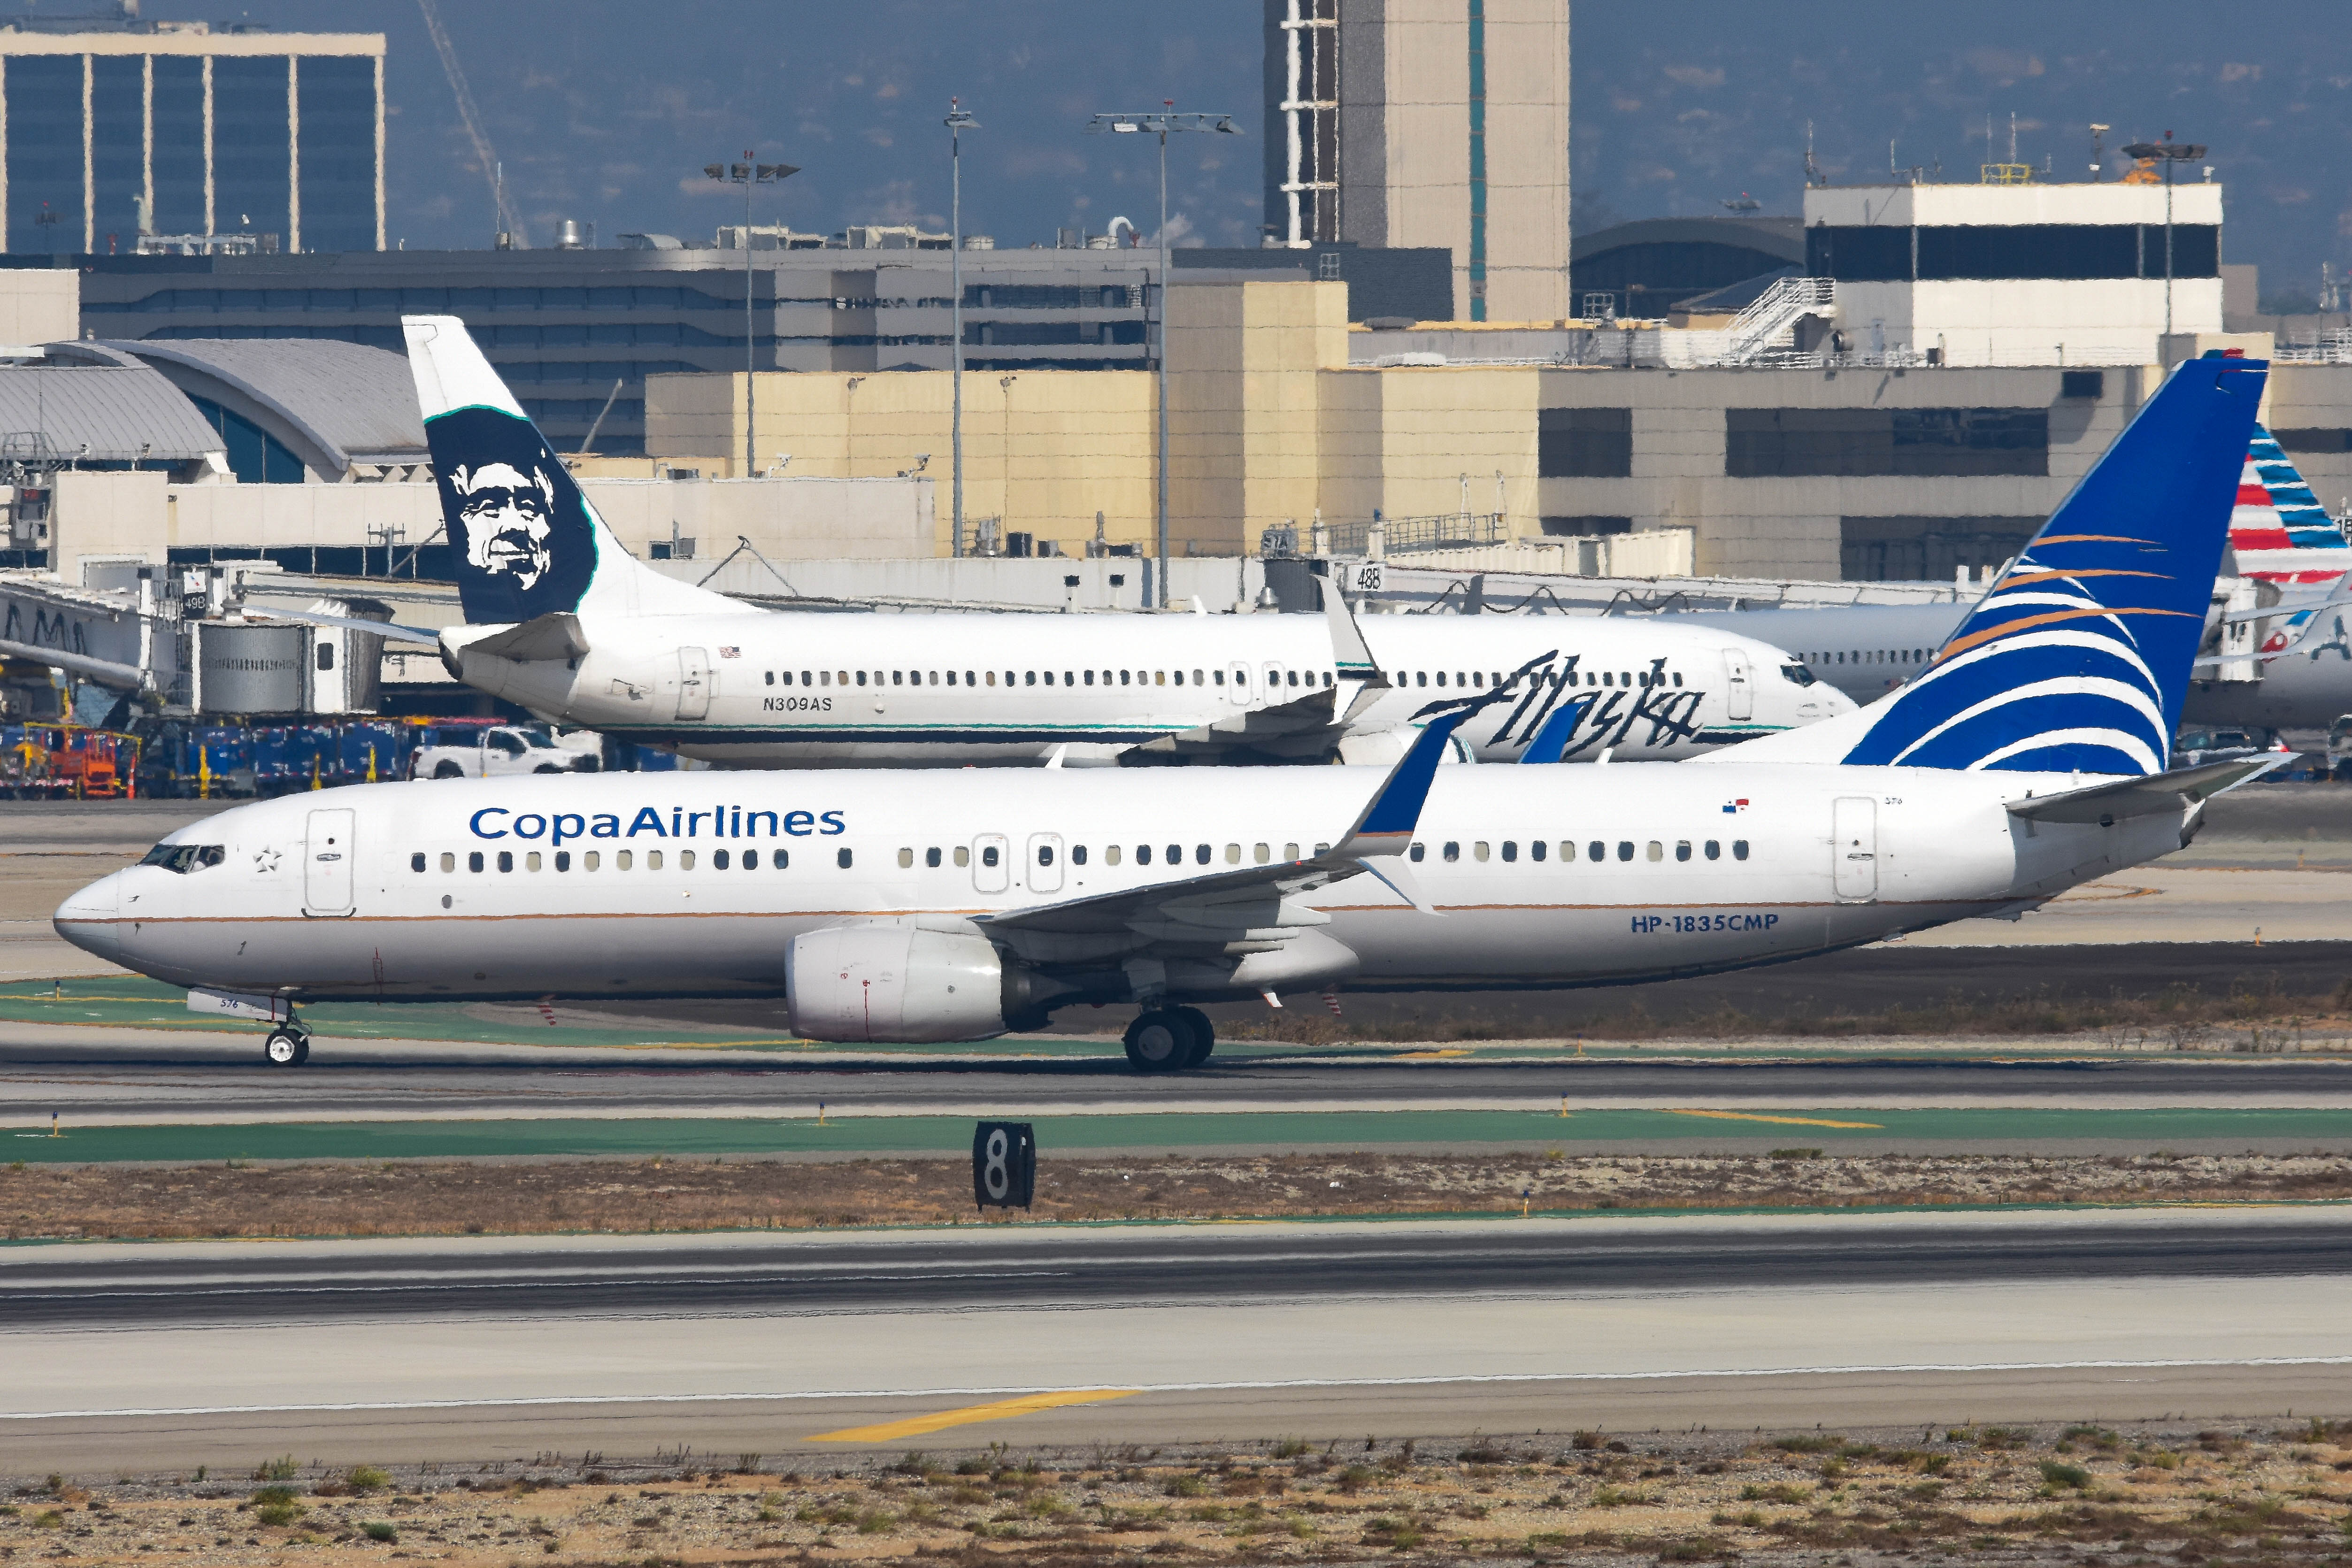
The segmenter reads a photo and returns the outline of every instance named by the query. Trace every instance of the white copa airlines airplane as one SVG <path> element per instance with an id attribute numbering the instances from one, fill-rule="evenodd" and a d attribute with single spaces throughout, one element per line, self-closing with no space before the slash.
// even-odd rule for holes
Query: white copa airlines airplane
<path id="1" fill-rule="evenodd" d="M 1516 760 L 1555 710 L 1578 715 L 1552 757 L 1668 760 L 1834 716 L 1853 706 L 1779 648 L 1720 628 L 1590 618 L 1376 617 L 1365 632 L 1307 616 L 862 615 L 763 611 L 653 573 L 619 545 L 456 318 L 404 319 L 467 624 L 433 637 L 457 679 L 553 720 L 736 767 L 1038 763 L 1056 754 L 1079 764 L 1184 757 L 1393 762 L 1431 705 L 1485 691 L 1544 652 L 1505 703 L 1460 732 L 1470 752 L 1484 760 Z"/>
<path id="2" fill-rule="evenodd" d="M 1682 764 L 1438 768 L 1452 726 L 1512 700 L 1507 685 L 1435 719 L 1386 774 L 1362 769 L 576 775 L 353 787 L 243 805 L 173 833 L 142 863 L 78 891 L 55 916 L 66 939 L 139 972 L 189 988 L 196 1010 L 271 1020 L 270 1060 L 301 1060 L 308 1045 L 291 1012 L 299 1001 L 783 994 L 797 1031 L 824 1041 L 959 1041 L 1035 1026 L 1064 1005 L 1139 1003 L 1126 1049 L 1144 1070 L 1197 1065 L 1213 1043 L 1197 1003 L 1318 987 L 1550 986 L 1653 980 L 1812 954 L 1970 916 L 2010 913 L 2183 845 L 2209 796 L 2267 763 L 2165 770 L 2265 366 L 2210 358 L 2180 365 L 1918 679 L 1871 708 Z"/>

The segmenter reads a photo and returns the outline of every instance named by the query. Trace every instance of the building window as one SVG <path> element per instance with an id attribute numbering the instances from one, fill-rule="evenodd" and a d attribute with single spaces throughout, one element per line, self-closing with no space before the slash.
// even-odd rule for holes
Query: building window
<path id="1" fill-rule="evenodd" d="M 1627 408 L 1545 408 L 1538 412 L 1538 476 L 1544 478 L 1629 477 L 1631 472 L 1631 411 Z"/>
<path id="2" fill-rule="evenodd" d="M 1727 408 L 1725 474 L 1731 477 L 1900 477 L 2047 476 L 2049 441 L 2046 408 L 1804 409 Z"/>
<path id="3" fill-rule="evenodd" d="M 1581 538 L 1630 533 L 1633 530 L 1633 519 L 1625 516 L 1591 515 L 1545 516 L 1540 519 L 1541 532 L 1548 537 L 1566 537 Z"/>
<path id="4" fill-rule="evenodd" d="M 2043 520 L 2027 517 L 1845 517 L 1841 519 L 1841 568 L 1843 581 L 1952 581 L 1957 570 L 1966 567 L 1973 576 L 1979 570 L 1996 568 L 2022 551 Z"/>
<path id="5" fill-rule="evenodd" d="M 1844 281 L 1886 281 L 1969 279 L 2159 279 L 2165 276 L 2165 225 L 2045 225 L 1815 226 L 1807 230 L 1807 272 Z M 2171 227 L 2173 278 L 2218 277 L 2219 229 L 2213 226 L 2176 225 Z"/>
<path id="6" fill-rule="evenodd" d="M 2352 452 L 2352 429 L 2329 427 L 2275 428 L 2273 434 L 2284 449 L 2292 452 L 2318 453 L 2338 453 Z"/>
<path id="7" fill-rule="evenodd" d="M 229 410 L 219 403 L 190 394 L 187 398 L 222 437 L 228 464 L 236 480 L 246 484 L 301 484 L 305 479 L 304 466 L 292 451 L 255 423 Z"/>
<path id="8" fill-rule="evenodd" d="M 2064 399 L 2099 400 L 2104 395 L 2104 372 L 2095 370 L 2062 371 L 2060 396 Z"/>

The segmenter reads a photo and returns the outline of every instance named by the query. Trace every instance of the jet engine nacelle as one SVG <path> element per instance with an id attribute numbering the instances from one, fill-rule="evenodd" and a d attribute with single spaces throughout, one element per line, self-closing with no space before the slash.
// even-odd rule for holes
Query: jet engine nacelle
<path id="1" fill-rule="evenodd" d="M 820 929 L 794 938 L 786 952 L 786 984 L 792 1026 L 804 1037 L 831 1042 L 944 1043 L 988 1038 L 1006 1032 L 1003 965 L 996 948 L 976 933 L 930 931 L 905 925 L 877 924 Z"/>

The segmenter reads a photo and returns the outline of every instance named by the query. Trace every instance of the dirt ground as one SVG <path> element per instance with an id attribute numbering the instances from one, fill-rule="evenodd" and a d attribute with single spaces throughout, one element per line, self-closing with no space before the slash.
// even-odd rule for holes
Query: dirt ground
<path id="1" fill-rule="evenodd" d="M 2352 1158 L 2338 1154 L 1957 1155 L 1837 1155 L 1795 1147 L 1767 1155 L 1572 1155 L 1562 1152 L 1445 1156 L 1368 1153 L 1054 1159 L 1040 1173 L 1032 1221 L 1490 1212 L 1538 1211 L 2342 1199 L 2352 1197 Z M 325 1163 L 288 1165 L 11 1167 L 0 1170 L 0 1229 L 9 1239 L 646 1232 L 971 1222 L 975 1217 L 967 1163 L 948 1158 L 810 1162 L 739 1158 L 685 1161 Z"/>
<path id="2" fill-rule="evenodd" d="M 1999 1564 L 2343 1563 L 2352 1539 L 2352 1423 L 2307 1420 L 2280 1426 L 1996 1427 L 1842 1434 L 1556 1434 L 1422 1444 L 1322 1436 L 1265 1439 L 1219 1449 L 1016 1450 L 1001 1446 L 891 1458 L 671 1455 L 653 1462 L 551 1455 L 474 1467 L 320 1468 L 292 1458 L 178 1476 L 28 1479 L 0 1505 L 0 1555 L 109 1565 L 172 1557 L 204 1566 L 418 1560 L 459 1565 L 920 1563 L 1036 1568 L 1116 1563 L 1747 1563 L 1858 1565 L 1956 1557 Z"/>

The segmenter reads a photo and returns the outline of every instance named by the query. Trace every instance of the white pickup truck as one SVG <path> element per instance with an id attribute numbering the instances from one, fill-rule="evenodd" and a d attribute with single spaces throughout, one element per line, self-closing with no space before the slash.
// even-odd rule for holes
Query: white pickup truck
<path id="1" fill-rule="evenodd" d="M 602 739 L 592 731 L 572 731 L 558 738 L 537 727 L 498 723 L 443 721 L 434 724 L 426 740 L 414 753 L 411 777 L 417 779 L 474 778 L 514 774 L 598 772 L 602 767 Z"/>

